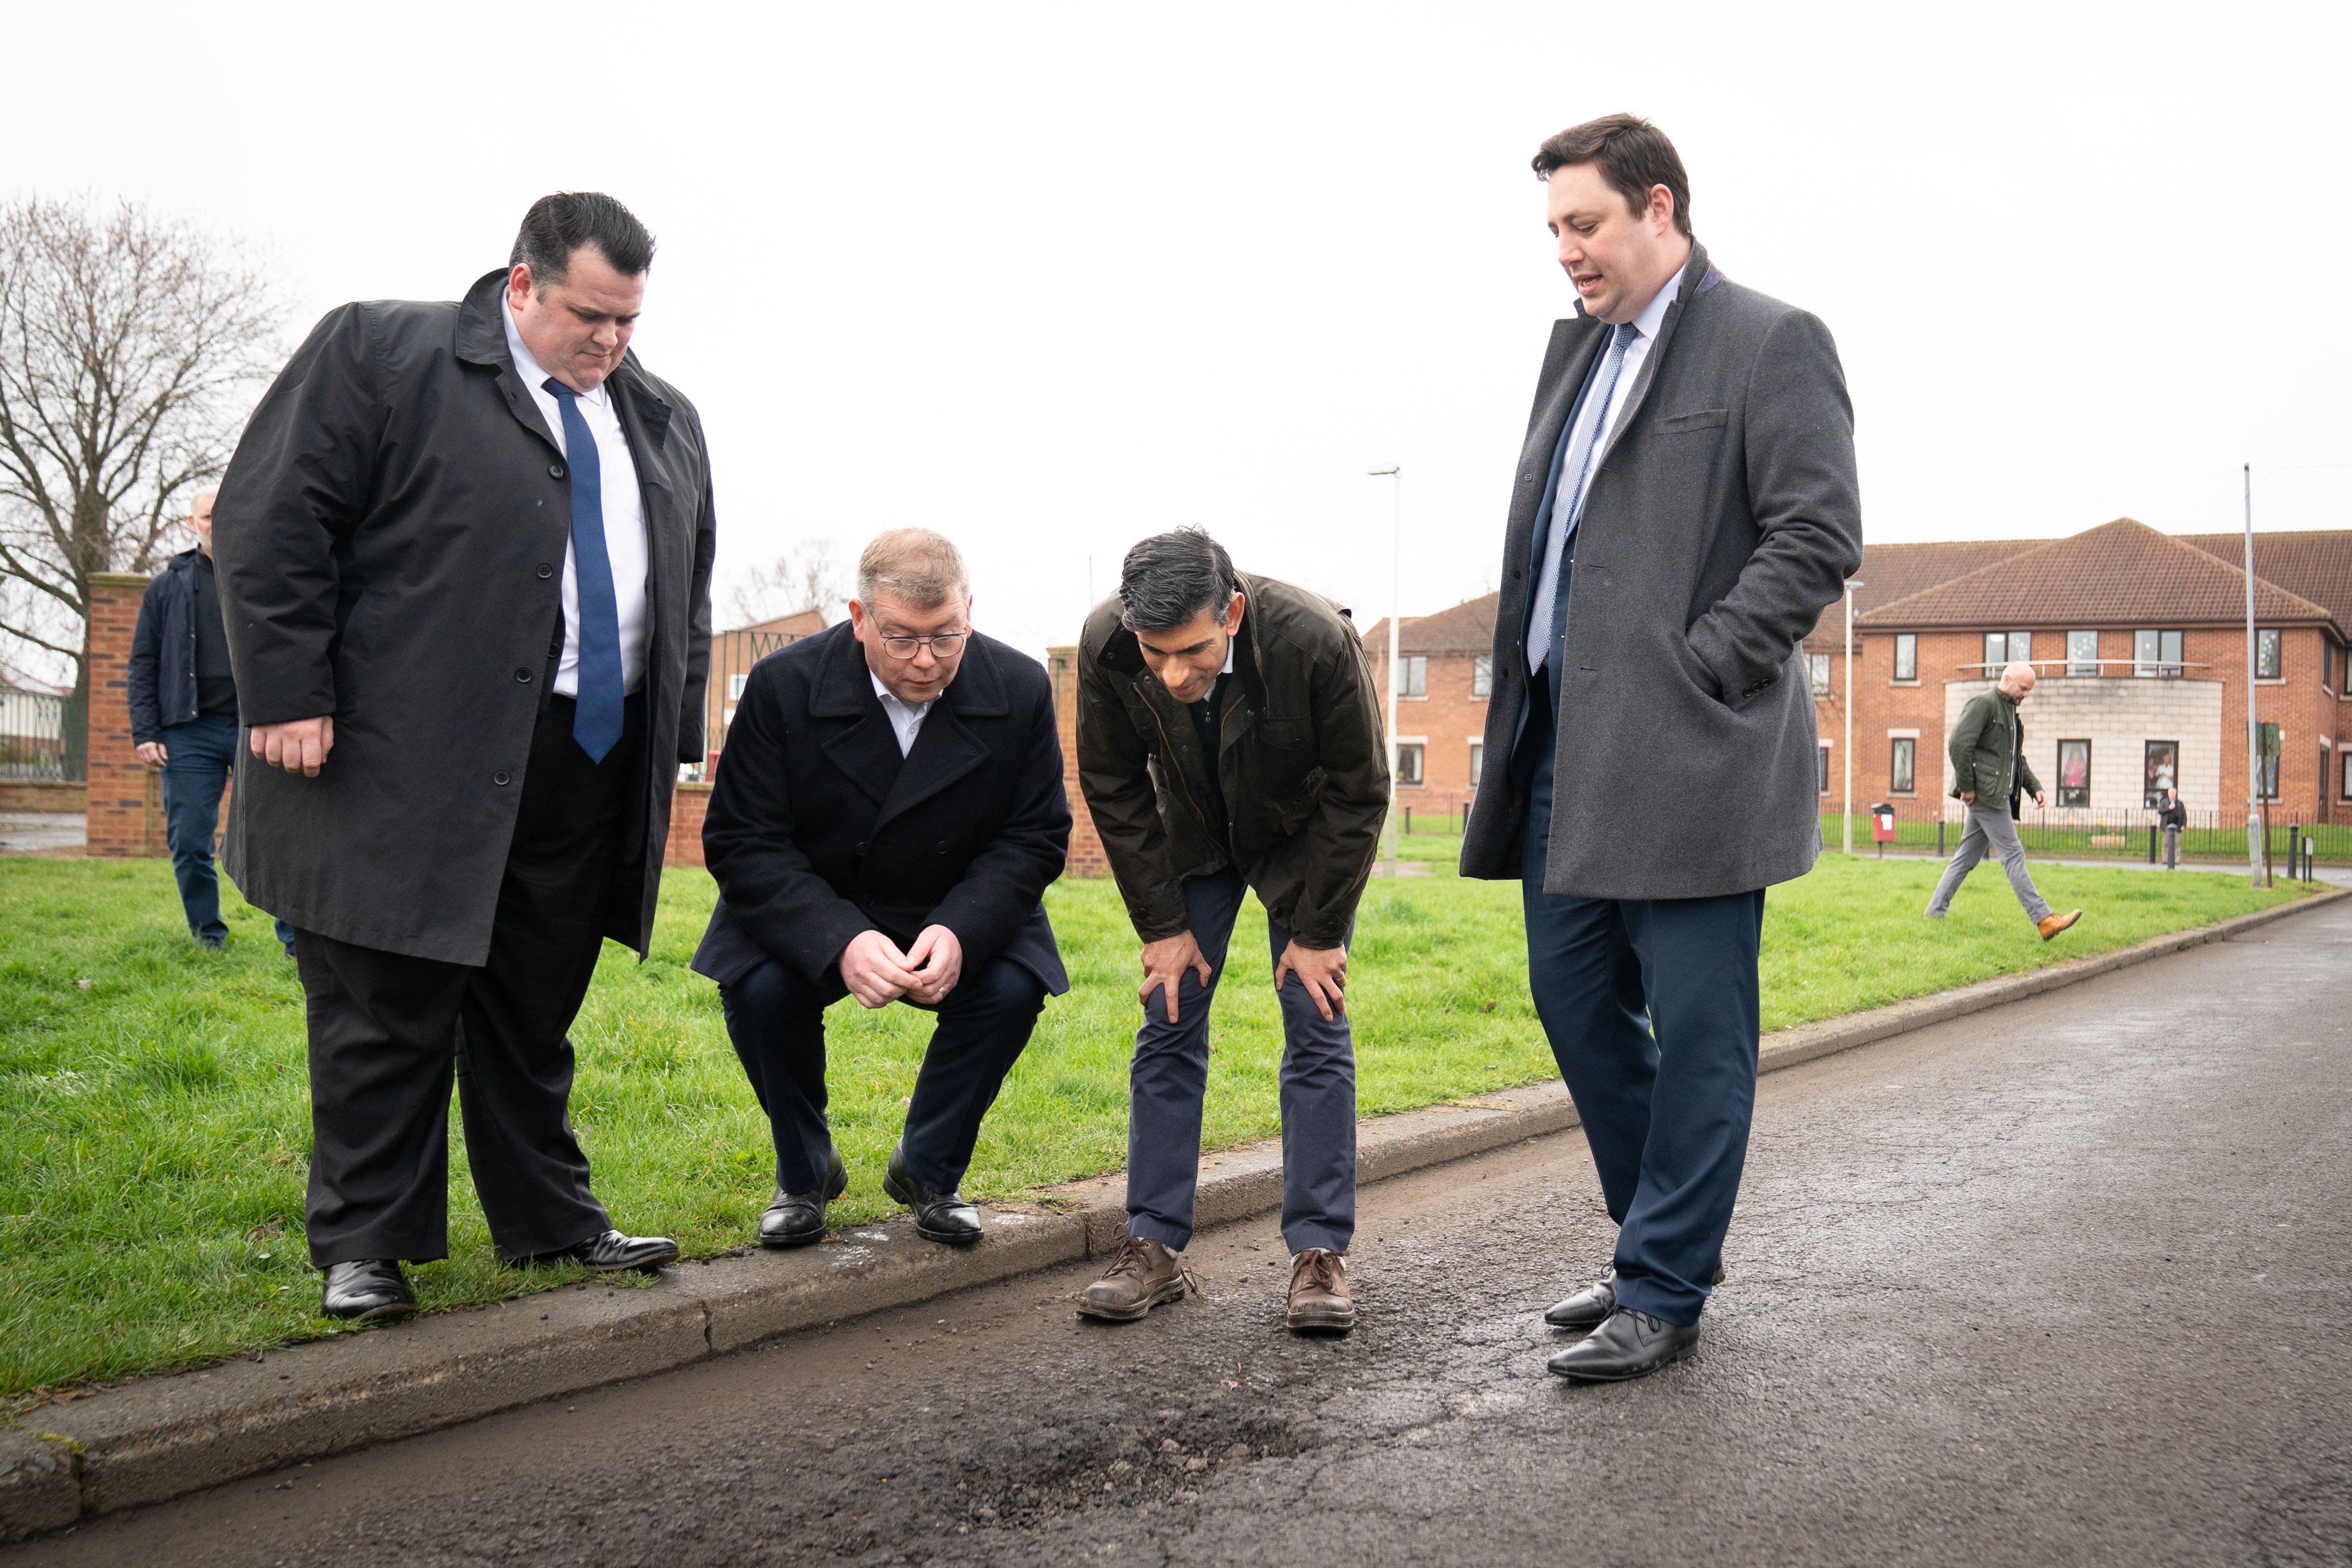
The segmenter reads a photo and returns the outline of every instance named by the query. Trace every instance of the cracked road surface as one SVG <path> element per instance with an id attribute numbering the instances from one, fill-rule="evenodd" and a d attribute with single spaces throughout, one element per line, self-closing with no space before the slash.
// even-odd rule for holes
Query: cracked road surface
<path id="1" fill-rule="evenodd" d="M 1091 1271 L 1066 1267 L 383 1448 L 268 1474 L 0 1553 L 26 1563 L 2347 1563 L 2352 1551 L 2352 910 L 2343 905 L 1763 1080 L 1746 1189 L 1697 1358 L 1636 1385 L 1578 1389 L 1546 1375 L 1541 1309 L 1606 1260 L 1610 1234 L 1582 1144 L 1573 1133 L 1366 1188 L 1354 1267 L 1362 1325 L 1345 1341 L 1294 1340 L 1278 1327 L 1286 1267 L 1271 1218 L 1203 1235 L 1190 1256 L 1209 1292 L 1125 1326 L 1080 1322 L 1068 1304 Z"/>

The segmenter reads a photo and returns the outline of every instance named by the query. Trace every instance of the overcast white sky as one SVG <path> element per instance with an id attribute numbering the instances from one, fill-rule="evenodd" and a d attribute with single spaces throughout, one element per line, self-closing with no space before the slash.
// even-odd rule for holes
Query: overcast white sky
<path id="1" fill-rule="evenodd" d="M 715 453 L 722 577 L 810 535 L 854 548 L 879 527 L 921 522 L 956 537 L 974 566 L 979 624 L 1034 650 L 1068 638 L 1134 538 L 1183 522 L 1209 525 L 1244 565 L 1330 591 L 1370 624 L 1390 601 L 1389 489 L 1368 467 L 1403 465 L 1407 614 L 1437 610 L 1492 586 L 1510 479 L 1549 321 L 1570 308 L 1527 160 L 1550 131 L 1620 108 L 1653 117 L 1689 166 L 1696 233 L 1730 277 L 1814 310 L 1836 334 L 1857 409 L 1867 534 L 1877 540 L 2062 535 L 2125 514 L 2173 531 L 2239 526 L 2239 464 L 2254 463 L 2259 529 L 2352 526 L 2352 341 L 2340 276 L 2352 219 L 2344 6 L 1430 5 L 946 5 L 17 6 L 0 193 L 134 195 L 259 246 L 283 281 L 292 334 L 350 298 L 452 298 L 504 258 L 522 209 L 551 188 L 604 188 L 632 205 L 661 240 L 636 348 L 700 406 Z"/>

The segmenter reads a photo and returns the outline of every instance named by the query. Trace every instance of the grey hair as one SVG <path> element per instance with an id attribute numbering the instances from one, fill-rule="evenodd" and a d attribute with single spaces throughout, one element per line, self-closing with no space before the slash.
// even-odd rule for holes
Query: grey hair
<path id="1" fill-rule="evenodd" d="M 887 592 L 911 610 L 928 611 L 969 596 L 969 578 L 958 549 L 941 534 L 923 528 L 905 528 L 885 531 L 868 543 L 858 559 L 856 584 L 859 600 L 870 609 L 876 594 Z"/>
<path id="2" fill-rule="evenodd" d="M 1228 554 L 1202 528 L 1186 527 L 1148 538 L 1132 547 L 1123 560 L 1119 591 L 1122 626 L 1133 632 L 1164 632 L 1188 625 L 1205 611 L 1223 614 L 1239 589 L 1238 579 Z"/>

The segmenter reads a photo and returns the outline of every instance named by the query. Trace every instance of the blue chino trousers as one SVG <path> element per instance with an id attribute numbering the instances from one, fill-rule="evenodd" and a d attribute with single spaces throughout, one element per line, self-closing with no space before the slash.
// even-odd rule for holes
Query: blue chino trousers
<path id="1" fill-rule="evenodd" d="M 1191 932 L 1213 972 L 1206 987 L 1190 968 L 1179 978 L 1177 1023 L 1170 1024 L 1161 990 L 1147 995 L 1132 1061 L 1127 1231 L 1181 1251 L 1192 1236 L 1209 1048 L 1211 1003 L 1223 970 L 1230 937 L 1246 890 L 1241 873 L 1230 867 L 1184 883 Z M 1343 1012 L 1325 1021 L 1303 981 L 1293 976 L 1277 992 L 1286 1040 L 1278 1083 L 1284 1157 L 1283 1238 L 1294 1254 L 1310 1247 L 1345 1252 L 1354 1229 L 1356 1174 L 1355 1067 L 1349 1022 Z M 1268 915 L 1270 957 L 1276 964 L 1292 938 L 1284 924 Z"/>
<path id="2" fill-rule="evenodd" d="M 1542 886 L 1551 825 L 1553 758 L 1549 723 L 1528 739 L 1541 748 L 1533 777 L 1522 868 L 1531 995 L 1593 1155 L 1609 1215 L 1620 1227 L 1614 1260 L 1618 1304 L 1676 1324 L 1696 1323 L 1708 1296 L 1737 1197 L 1752 1117 L 1759 1043 L 1759 961 L 1764 892 L 1680 900 L 1615 900 L 1546 894 Z"/>

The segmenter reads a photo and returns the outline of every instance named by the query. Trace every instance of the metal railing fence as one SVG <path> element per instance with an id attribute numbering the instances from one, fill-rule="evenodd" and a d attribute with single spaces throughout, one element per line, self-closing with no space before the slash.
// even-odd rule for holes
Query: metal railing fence
<path id="1" fill-rule="evenodd" d="M 11 780 L 58 781 L 79 777 L 83 769 L 70 765 L 67 742 L 69 697 L 26 691 L 0 691 L 0 779 Z"/>
<path id="2" fill-rule="evenodd" d="M 2163 845 L 2153 808 L 2120 811 L 2095 808 L 2028 808 L 2019 821 L 2020 838 L 2029 853 L 2081 858 L 2149 859 L 2152 831 L 2156 858 L 2162 858 Z M 1891 800 L 1896 820 L 1895 836 L 1887 850 L 1948 855 L 1957 848 L 1963 823 L 1945 817 L 1946 801 L 1940 799 Z M 2243 867 L 2249 859 L 2244 819 L 2212 810 L 2190 810 L 2178 852 L 2184 859 L 2226 861 Z M 2284 866 L 2291 845 L 2308 839 L 2313 858 L 2321 862 L 2352 862 L 2352 822 L 2296 822 L 2273 806 L 2268 835 L 2274 861 Z M 1856 802 L 1854 839 L 1856 852 L 1874 852 L 1868 802 Z M 1834 849 L 1841 843 L 1843 820 L 1839 812 L 1822 813 L 1823 844 Z"/>

